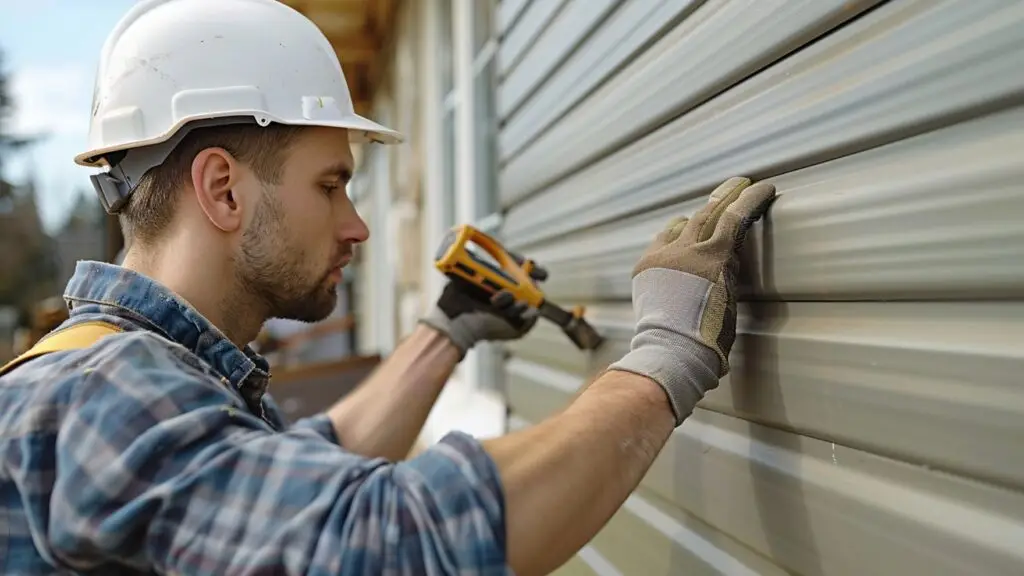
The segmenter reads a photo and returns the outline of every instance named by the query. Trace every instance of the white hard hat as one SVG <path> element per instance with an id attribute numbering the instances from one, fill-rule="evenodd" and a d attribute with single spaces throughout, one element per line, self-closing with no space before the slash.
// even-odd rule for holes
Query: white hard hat
<path id="1" fill-rule="evenodd" d="M 162 163 L 187 132 L 195 127 L 247 122 L 265 126 L 273 122 L 281 124 L 346 128 L 352 142 L 401 143 L 400 134 L 356 114 L 345 78 L 336 53 L 322 32 L 304 15 L 276 0 L 141 0 L 121 19 L 104 43 L 95 82 L 87 151 L 74 157 L 77 165 L 110 168 L 91 177 L 107 212 L 117 213 L 146 170 Z"/>

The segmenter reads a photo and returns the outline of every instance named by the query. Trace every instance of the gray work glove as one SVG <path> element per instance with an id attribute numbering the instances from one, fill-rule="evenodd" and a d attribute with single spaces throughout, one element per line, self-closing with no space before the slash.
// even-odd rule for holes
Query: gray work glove
<path id="1" fill-rule="evenodd" d="M 536 323 L 538 316 L 537 310 L 515 300 L 511 293 L 503 291 L 492 294 L 460 278 L 452 278 L 445 287 L 436 305 L 420 322 L 433 328 L 447 336 L 460 351 L 460 359 L 477 343 L 483 341 L 504 341 L 518 339 L 527 334 Z M 535 282 L 543 281 L 548 275 L 542 267 L 535 267 L 530 274 Z"/>
<path id="2" fill-rule="evenodd" d="M 630 351 L 610 368 L 644 375 L 657 382 L 667 393 L 679 426 L 708 391 L 717 387 L 719 379 L 729 372 L 728 355 L 735 339 L 736 319 L 735 285 L 739 264 L 738 252 L 751 225 L 764 214 L 775 196 L 775 186 L 765 183 L 752 184 L 748 178 L 733 177 L 712 191 L 708 203 L 690 219 L 676 218 L 654 239 L 633 270 L 632 295 L 637 325 Z"/>

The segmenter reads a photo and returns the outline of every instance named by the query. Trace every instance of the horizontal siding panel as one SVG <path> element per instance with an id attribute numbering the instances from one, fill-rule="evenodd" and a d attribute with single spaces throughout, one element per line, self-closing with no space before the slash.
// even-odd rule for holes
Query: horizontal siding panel
<path id="1" fill-rule="evenodd" d="M 626 0 L 566 61 L 501 129 L 498 136 L 499 159 L 503 162 L 512 156 L 603 82 L 621 66 L 633 58 L 637 51 L 672 27 L 675 22 L 700 4 L 702 0 Z"/>
<path id="2" fill-rule="evenodd" d="M 507 420 L 507 427 L 509 432 L 520 430 L 528 427 L 532 425 L 529 421 L 525 420 L 514 414 L 510 414 Z"/>
<path id="3" fill-rule="evenodd" d="M 504 120 L 551 72 L 558 65 L 575 49 L 580 41 L 613 10 L 621 4 L 622 0 L 569 0 L 568 4 L 555 17 L 551 23 L 531 46 L 522 61 L 502 83 L 497 92 L 499 119 Z"/>
<path id="4" fill-rule="evenodd" d="M 569 562 L 553 574 L 559 576 L 593 575 L 600 576 L 612 576 L 642 574 L 712 574 L 782 576 L 787 573 L 766 559 L 693 516 L 655 495 L 640 489 L 630 496 L 599 533 Z M 516 415 L 511 415 L 512 429 L 517 430 L 531 426 L 530 422 Z"/>
<path id="5" fill-rule="evenodd" d="M 582 560 L 595 576 L 624 576 L 594 548 L 588 545 L 583 547 L 574 558 L 578 558 Z"/>
<path id="6" fill-rule="evenodd" d="M 1012 106 L 1024 99 L 1024 79 L 1019 63 L 1024 57 L 1024 2 L 910 0 L 888 3 L 637 142 L 510 209 L 503 236 L 528 243 L 698 195 L 737 172 L 759 177 L 773 176 Z M 536 163 L 523 163 L 505 170 L 504 192 L 513 196 L 536 186 L 528 182 L 512 182 L 508 178 L 525 178 L 538 183 L 564 167 L 569 149 L 548 150 Z"/>
<path id="7" fill-rule="evenodd" d="M 552 574 L 563 576 L 598 574 L 602 576 L 664 574 L 752 576 L 786 576 L 784 570 L 748 548 L 656 495 L 640 489 L 630 496 L 589 544 L 565 566 Z"/>
<path id="8" fill-rule="evenodd" d="M 674 434 L 642 482 L 642 486 L 670 503 L 662 510 L 681 509 L 791 571 L 804 574 L 1016 574 L 1024 560 L 1024 494 L 987 486 L 842 446 L 778 430 L 699 408 Z M 536 389 L 548 387 L 544 379 L 536 379 L 528 361 L 514 360 L 508 363 L 510 405 L 524 420 L 539 421 L 565 405 L 568 394 L 559 402 L 541 402 Z"/>
<path id="9" fill-rule="evenodd" d="M 1024 302 L 948 303 L 841 303 L 793 302 L 740 306 L 739 335 L 730 357 L 732 372 L 700 404 L 706 409 L 738 417 L 1018 489 L 1024 489 L 1024 458 L 1020 458 L 1024 419 Z M 552 324 L 544 322 L 511 348 L 524 364 L 511 366 L 546 384 L 524 391 L 508 385 L 508 395 L 536 395 L 527 401 L 550 405 L 575 392 L 575 382 L 597 372 L 626 353 L 633 333 L 631 306 L 625 304 L 590 308 L 588 314 L 607 340 L 597 352 L 582 354 Z"/>
<path id="10" fill-rule="evenodd" d="M 504 205 L 508 206 L 550 181 L 615 147 L 640 136 L 670 118 L 688 110 L 875 4 L 879 0 L 793 0 L 786 2 L 765 2 L 761 0 L 709 0 L 629 65 L 508 162 L 501 174 L 501 192 Z"/>
<path id="11" fill-rule="evenodd" d="M 526 8 L 520 19 L 510 31 L 499 43 L 497 58 L 499 76 L 504 77 L 517 65 L 531 45 L 567 0 L 534 0 Z"/>
<path id="12" fill-rule="evenodd" d="M 592 546 L 626 575 L 663 574 L 754 576 L 785 576 L 786 572 L 765 558 L 675 506 L 641 489 L 630 496 L 604 529 L 592 541 Z"/>
<path id="13" fill-rule="evenodd" d="M 508 34 L 512 26 L 516 23 L 517 19 L 532 0 L 500 0 L 498 3 L 497 18 L 497 31 L 500 37 Z"/>
<path id="14" fill-rule="evenodd" d="M 1017 108 L 773 178 L 780 196 L 772 207 L 768 227 L 759 223 L 750 234 L 750 283 L 757 296 L 766 299 L 869 300 L 1019 297 L 1024 291 L 1024 176 L 1024 108 Z M 705 202 L 702 198 L 608 224 L 572 232 L 577 220 L 560 222 L 564 234 L 550 241 L 530 244 L 514 229 L 525 222 L 509 219 L 505 234 L 511 244 L 555 272 L 544 285 L 547 295 L 554 300 L 584 300 L 629 299 L 631 270 L 648 243 L 673 215 L 691 213 Z M 561 205 L 554 201 L 544 212 L 560 211 Z M 764 242 L 764 231 L 770 230 L 770 246 Z"/>
<path id="15" fill-rule="evenodd" d="M 551 573 L 551 576 L 620 576 L 614 572 L 605 574 L 601 574 L 593 570 L 578 553 L 566 563 Z"/>

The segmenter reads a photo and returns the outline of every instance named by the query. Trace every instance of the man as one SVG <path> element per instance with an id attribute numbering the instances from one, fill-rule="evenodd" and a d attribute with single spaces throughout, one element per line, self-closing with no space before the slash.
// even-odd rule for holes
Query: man
<path id="1" fill-rule="evenodd" d="M 675 220 L 656 238 L 634 269 L 633 294 L 638 323 L 632 350 L 589 385 L 563 412 L 526 430 L 483 442 L 455 432 L 409 461 L 403 460 L 444 383 L 466 351 L 479 341 L 521 338 L 536 317 L 504 295 L 481 301 L 448 285 L 438 306 L 359 389 L 320 415 L 288 425 L 268 395 L 267 364 L 246 346 L 269 316 L 316 321 L 332 311 L 342 268 L 368 231 L 346 195 L 353 140 L 397 141 L 396 133 L 353 114 L 344 77 L 328 42 L 306 18 L 273 0 L 149 0 L 138 4 L 118 25 L 105 45 L 97 80 L 89 149 L 75 160 L 109 169 L 93 179 L 107 210 L 120 213 L 130 245 L 122 266 L 81 262 L 66 291 L 72 317 L 56 335 L 108 330 L 89 346 L 58 350 L 23 360 L 0 378 L 0 568 L 3 573 L 204 574 L 542 574 L 563 563 L 599 530 L 639 482 L 670 434 L 727 371 L 735 324 L 733 287 L 737 246 L 774 196 L 773 187 L 734 177 L 716 189 L 693 221 Z"/>

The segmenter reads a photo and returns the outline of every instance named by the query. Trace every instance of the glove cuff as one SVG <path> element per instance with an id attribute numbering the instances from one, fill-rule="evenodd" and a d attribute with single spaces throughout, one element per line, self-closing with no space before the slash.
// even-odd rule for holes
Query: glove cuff
<path id="1" fill-rule="evenodd" d="M 609 367 L 646 376 L 659 384 L 668 395 L 678 427 L 708 391 L 718 386 L 721 363 L 717 352 L 701 340 L 700 330 L 712 285 L 708 280 L 685 272 L 661 268 L 652 268 L 639 273 L 633 280 L 634 309 L 637 319 L 636 334 L 631 343 L 631 349 L 623 358 Z"/>
<path id="2" fill-rule="evenodd" d="M 718 378 L 713 366 L 718 366 L 717 354 L 700 344 L 690 341 L 686 348 L 669 348 L 653 345 L 637 347 L 629 352 L 620 360 L 610 365 L 608 369 L 629 372 L 647 377 L 657 383 L 666 393 L 674 415 L 677 426 L 681 425 L 708 391 L 716 387 Z"/>
<path id="3" fill-rule="evenodd" d="M 476 342 L 476 338 L 463 327 L 459 322 L 448 317 L 439 307 L 435 306 L 430 312 L 419 320 L 419 323 L 430 327 L 436 330 L 448 338 L 459 351 L 460 362 Z"/>

